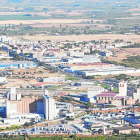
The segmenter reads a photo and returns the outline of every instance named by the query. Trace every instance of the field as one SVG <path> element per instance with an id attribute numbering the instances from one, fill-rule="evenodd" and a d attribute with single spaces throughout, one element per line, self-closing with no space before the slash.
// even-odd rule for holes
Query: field
<path id="1" fill-rule="evenodd" d="M 130 41 L 134 43 L 135 42 L 140 42 L 140 35 L 128 35 L 112 34 L 102 34 L 98 35 L 98 34 L 96 35 L 81 35 L 75 36 L 77 35 L 67 36 L 24 36 L 23 38 L 30 40 L 45 40 L 60 41 L 67 41 L 65 40 L 74 41 L 85 41 L 96 40 L 105 39 L 103 40 L 107 39 L 110 39 L 110 41 L 113 41 L 117 39 L 123 39 L 125 41 Z M 16 37 L 19 38 L 21 37 Z"/>
<path id="2" fill-rule="evenodd" d="M 118 48 L 113 48 L 115 49 L 110 49 L 116 54 L 114 56 L 110 56 L 109 55 L 108 60 L 113 61 L 121 62 L 122 59 L 125 59 L 130 56 L 136 56 L 140 54 L 140 48 L 120 48 L 122 49 Z"/>
<path id="3" fill-rule="evenodd" d="M 7 21 L 4 20 L 0 21 L 0 25 L 8 24 L 11 23 L 9 24 L 14 24 L 19 25 L 20 23 L 25 24 L 31 24 L 29 25 L 38 24 L 44 24 L 42 23 L 46 24 L 50 24 L 49 23 L 53 24 L 57 23 L 61 24 L 61 23 L 65 24 L 63 23 L 78 23 L 85 22 L 88 20 L 86 19 L 76 19 L 78 20 L 72 19 L 48 19 L 44 20 L 46 19 L 42 20 L 29 20 L 31 19 L 27 20 L 22 20 L 18 19 L 20 20 L 5 20 Z M 20 17 L 20 15 L 16 15 L 18 16 L 21 18 L 23 17 Z M 5 17 L 7 19 L 8 19 L 6 15 Z"/>

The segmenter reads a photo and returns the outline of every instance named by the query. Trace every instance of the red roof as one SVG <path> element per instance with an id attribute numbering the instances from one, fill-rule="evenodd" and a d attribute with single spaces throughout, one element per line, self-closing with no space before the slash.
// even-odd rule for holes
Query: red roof
<path id="1" fill-rule="evenodd" d="M 115 99 L 120 99 L 125 98 L 126 99 L 130 99 L 130 96 L 116 96 Z"/>
<path id="2" fill-rule="evenodd" d="M 114 97 L 119 93 L 113 92 L 102 92 L 102 93 L 97 95 L 97 97 Z"/>
<path id="3" fill-rule="evenodd" d="M 43 82 L 39 82 L 41 83 L 36 83 L 35 86 L 41 86 L 46 84 Z"/>

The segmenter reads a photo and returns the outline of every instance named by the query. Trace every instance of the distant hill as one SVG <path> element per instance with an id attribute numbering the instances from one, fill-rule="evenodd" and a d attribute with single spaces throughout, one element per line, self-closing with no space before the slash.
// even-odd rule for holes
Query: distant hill
<path id="1" fill-rule="evenodd" d="M 15 3 L 28 2 L 43 2 L 45 0 L 0 0 L 0 3 Z"/>

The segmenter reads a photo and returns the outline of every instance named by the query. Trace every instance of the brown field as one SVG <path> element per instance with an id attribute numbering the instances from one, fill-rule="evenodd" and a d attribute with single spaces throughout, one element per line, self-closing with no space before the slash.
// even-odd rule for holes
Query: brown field
<path id="1" fill-rule="evenodd" d="M 6 23 L 6 24 L 10 24 L 8 23 L 12 24 L 16 24 L 17 25 L 21 23 L 24 24 L 36 24 L 51 23 L 51 24 L 60 23 L 58 24 L 66 23 L 64 24 L 69 23 L 78 23 L 87 22 L 87 19 L 76 19 L 78 20 L 74 19 L 48 19 L 44 20 L 14 20 L 0 21 L 0 25 L 2 25 Z"/>
<path id="2" fill-rule="evenodd" d="M 114 53 L 115 51 L 115 56 L 110 56 L 109 55 L 108 60 L 112 61 L 116 61 L 121 62 L 122 59 L 125 59 L 130 56 L 136 56 L 140 54 L 140 48 L 113 48 L 115 49 L 111 49 Z"/>
<path id="3" fill-rule="evenodd" d="M 135 76 L 140 76 L 140 73 L 133 73 L 131 74 L 132 73 L 126 75 Z"/>
<path id="4" fill-rule="evenodd" d="M 75 36 L 77 35 L 69 36 L 24 36 L 23 38 L 30 40 L 36 41 L 37 40 L 49 40 L 47 39 L 54 41 L 67 41 L 65 40 L 74 41 L 86 41 L 95 40 L 106 39 L 110 39 L 110 41 L 113 41 L 117 39 L 123 39 L 125 41 L 130 41 L 134 43 L 136 42 L 136 43 L 140 42 L 140 35 L 128 35 L 112 34 L 99 34 L 97 35 L 83 35 Z M 20 37 L 21 36 L 17 37 L 19 39 Z"/>

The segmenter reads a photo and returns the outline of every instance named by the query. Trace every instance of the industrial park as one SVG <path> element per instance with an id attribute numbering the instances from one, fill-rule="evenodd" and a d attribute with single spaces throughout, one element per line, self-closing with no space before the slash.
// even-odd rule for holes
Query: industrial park
<path id="1" fill-rule="evenodd" d="M 139 77 L 134 77 L 133 74 L 140 74 L 140 69 L 103 62 L 103 58 L 113 55 L 108 46 L 103 43 L 101 45 L 97 42 L 96 43 L 87 42 L 85 46 L 80 42 L 69 43 L 69 42 L 47 42 L 27 42 L 18 41 L 18 44 L 5 36 L 1 36 L 1 54 L 8 54 L 1 56 L 0 71 L 0 80 L 1 84 L 0 93 L 0 113 L 1 117 L 0 126 L 1 130 L 0 135 L 6 134 L 9 135 L 38 135 L 75 134 L 92 136 L 97 135 L 122 134 L 128 134 L 132 131 L 138 134 L 139 133 L 140 123 L 139 121 L 140 115 L 139 103 L 140 99 Z M 72 46 L 72 49 L 64 49 L 62 48 L 67 45 Z M 12 126 L 17 126 L 18 130 L 8 130 L 8 128 L 15 128 Z M 89 53 L 88 56 L 84 54 Z M 19 43 L 21 47 L 18 47 Z"/>
<path id="2" fill-rule="evenodd" d="M 0 140 L 140 140 L 140 43 L 139 39 L 140 37 L 140 1 L 127 0 L 86 0 L 82 1 L 78 0 L 67 0 L 63 1 L 59 0 L 0 0 Z"/>

